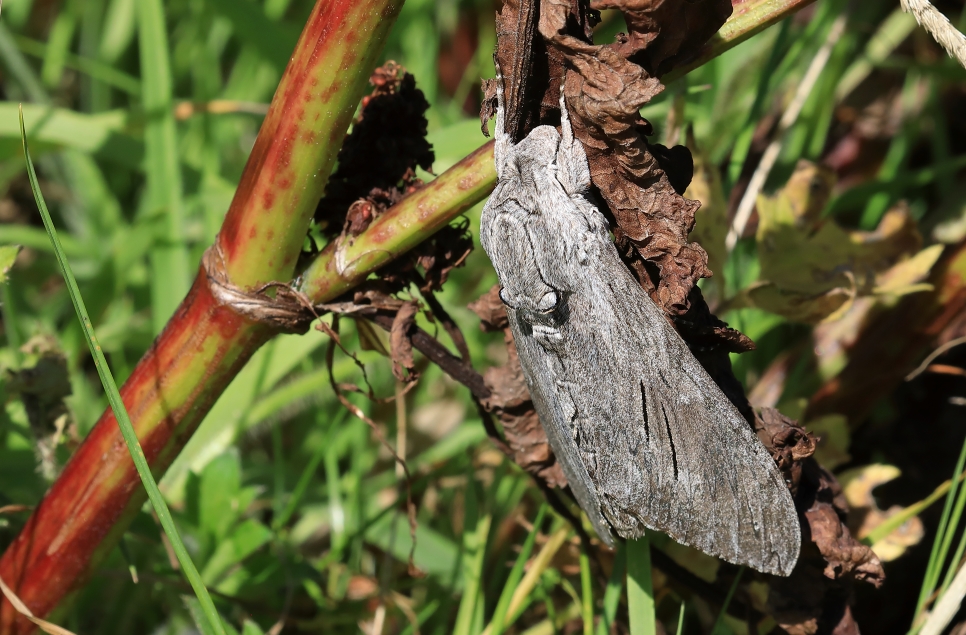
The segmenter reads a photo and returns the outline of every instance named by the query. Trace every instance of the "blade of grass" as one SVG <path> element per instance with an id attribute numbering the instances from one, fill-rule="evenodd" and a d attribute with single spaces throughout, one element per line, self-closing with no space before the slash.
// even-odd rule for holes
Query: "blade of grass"
<path id="1" fill-rule="evenodd" d="M 296 510 L 312 479 L 325 457 L 332 439 L 347 416 L 349 411 L 341 408 L 333 418 L 330 429 L 325 442 L 318 444 L 313 455 L 300 476 L 284 509 L 273 521 L 273 527 L 276 531 L 285 526 Z"/>
<path id="2" fill-rule="evenodd" d="M 40 628 L 42 630 L 50 635 L 75 635 L 74 633 L 62 627 L 42 619 L 35 617 L 29 609 L 0 578 L 0 592 L 15 608 L 18 612 Z"/>
<path id="3" fill-rule="evenodd" d="M 216 609 L 191 559 L 175 525 L 172 517 L 154 479 L 112 375 L 94 332 L 93 327 L 66 256 L 60 244 L 56 231 L 42 195 L 26 141 L 26 132 L 21 112 L 20 121 L 28 176 L 33 194 L 52 244 L 78 318 L 83 328 L 102 384 L 138 473 L 160 522 L 175 552 L 181 568 L 193 589 L 215 633 L 224 635 L 224 630 Z"/>
<path id="4" fill-rule="evenodd" d="M 684 620 L 685 612 L 685 602 L 682 601 L 680 607 L 678 621 L 676 629 L 676 635 L 682 635 L 683 629 Z"/>
<path id="5" fill-rule="evenodd" d="M 128 94 L 139 96 L 143 90 L 139 79 L 110 65 L 95 59 L 74 54 L 67 51 L 63 61 L 63 67 L 83 72 L 91 77 Z M 45 57 L 49 44 L 21 35 L 16 35 L 13 39 L 19 49 L 25 54 L 41 58 Z"/>
<path id="6" fill-rule="evenodd" d="M 164 210 L 163 242 L 152 249 L 150 258 L 152 267 L 151 296 L 153 331 L 159 334 L 188 290 L 191 272 L 186 244 L 183 234 L 185 221 L 182 197 L 182 179 L 179 163 L 172 95 L 172 81 L 168 51 L 169 47 L 164 9 L 161 0 L 139 0 L 138 5 L 138 36 L 143 92 L 143 105 L 148 118 L 144 131 L 147 187 L 146 202 L 150 211 Z"/>
<path id="7" fill-rule="evenodd" d="M 596 631 L 596 635 L 609 635 L 616 618 L 617 611 L 622 593 L 626 567 L 626 558 L 624 554 L 627 546 L 622 541 L 618 546 L 613 562 L 613 568 L 604 595 L 602 615 Z"/>
<path id="8" fill-rule="evenodd" d="M 966 593 L 966 565 L 962 565 L 959 569 L 948 589 L 941 592 L 933 609 L 923 624 L 920 635 L 940 635 L 952 620 L 961 607 L 963 598 Z M 955 569 L 951 566 L 950 573 Z"/>
<path id="9" fill-rule="evenodd" d="M 533 528 L 526 538 L 499 598 L 490 624 L 484 632 L 490 635 L 502 635 L 506 623 L 510 605 L 513 595 L 518 586 L 524 574 L 525 565 L 531 554 L 538 534 L 543 523 L 547 510 L 547 504 L 542 504 L 538 511 L 536 518 L 533 523 Z"/>
<path id="10" fill-rule="evenodd" d="M 921 624 L 920 619 L 928 599 L 935 589 L 943 562 L 942 545 L 945 540 L 945 533 L 950 530 L 950 519 L 960 485 L 960 477 L 963 473 L 964 464 L 966 464 L 966 439 L 963 445 L 954 470 L 951 484 L 946 499 L 928 561 L 916 607 L 913 625 L 911 627 L 910 632 L 915 633 Z"/>
<path id="11" fill-rule="evenodd" d="M 947 480 L 926 497 L 920 501 L 909 506 L 887 519 L 862 539 L 863 544 L 871 546 L 883 539 L 913 517 L 918 515 L 948 493 L 955 480 Z M 966 477 L 966 473 L 961 473 L 956 480 L 960 482 Z"/>
<path id="12" fill-rule="evenodd" d="M 461 565 L 463 580 L 463 592 L 453 631 L 454 635 L 475 635 L 482 627 L 482 619 L 484 604 L 482 588 L 483 567 L 492 515 L 488 513 L 483 513 L 484 506 L 481 501 L 472 470 L 468 473 L 465 501 L 465 527 L 463 537 Z"/>
<path id="13" fill-rule="evenodd" d="M 563 545 L 570 533 L 570 525 L 561 525 L 549 538 L 546 543 L 534 559 L 529 569 L 523 577 L 517 587 L 513 589 L 513 593 L 506 612 L 506 618 L 503 629 L 514 623 L 533 599 L 532 593 L 543 573 L 550 564 L 552 559 Z M 481 635 L 494 635 L 492 623 L 483 631 Z"/>
<path id="14" fill-rule="evenodd" d="M 746 568 L 742 566 L 736 575 L 734 580 L 731 585 L 716 619 L 711 631 L 711 635 L 724 635 L 728 632 L 724 622 L 727 611 L 741 578 Z"/>
<path id="15" fill-rule="evenodd" d="M 918 73 L 908 72 L 901 99 L 903 123 L 898 133 L 894 136 L 876 177 L 878 181 L 890 182 L 901 173 L 905 172 L 911 146 L 915 141 L 916 125 L 907 119 L 915 110 L 921 87 L 921 81 Z M 871 231 L 875 228 L 894 200 L 886 190 L 872 196 L 862 213 L 860 223 L 861 228 Z"/>
<path id="16" fill-rule="evenodd" d="M 581 599 L 583 626 L 583 635 L 593 635 L 594 621 L 594 604 L 592 584 L 590 564 L 588 555 L 583 548 L 580 553 Z"/>
<path id="17" fill-rule="evenodd" d="M 628 587 L 627 595 L 630 630 L 631 635 L 652 635 L 656 634 L 655 609 L 652 581 L 650 547 L 649 538 L 646 534 L 635 540 L 628 540 L 625 554 L 626 558 L 627 581 Z"/>

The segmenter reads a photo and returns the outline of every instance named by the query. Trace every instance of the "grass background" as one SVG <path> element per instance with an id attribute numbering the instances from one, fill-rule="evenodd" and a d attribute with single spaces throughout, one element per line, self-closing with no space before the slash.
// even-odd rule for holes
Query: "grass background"
<path id="1" fill-rule="evenodd" d="M 122 383 L 183 296 L 203 251 L 215 238 L 261 120 L 311 4 L 304 0 L 179 0 L 157 5 L 153 20 L 131 0 L 6 0 L 0 26 L 0 243 L 25 246 L 0 293 L 3 326 L 0 344 L 0 504 L 34 504 L 107 404 L 32 198 L 23 167 L 16 107 L 23 101 L 27 131 L 44 192 L 115 378 Z M 579 630 L 583 613 L 621 615 L 621 575 L 600 589 L 566 524 L 546 509 L 529 479 L 489 444 L 465 390 L 431 366 L 398 406 L 352 398 L 396 443 L 401 429 L 419 503 L 415 562 L 426 576 L 408 576 L 409 528 L 399 506 L 398 469 L 364 423 L 346 414 L 331 393 L 324 367 L 325 336 L 313 331 L 304 337 L 281 336 L 261 350 L 232 384 L 160 484 L 188 547 L 227 622 L 246 635 L 269 631 L 283 615 L 289 632 L 414 632 L 471 634 L 497 631 L 543 633 Z M 865 155 L 843 167 L 827 214 L 845 227 L 872 230 L 889 207 L 903 199 L 927 243 L 963 241 L 966 192 L 960 183 L 966 137 L 960 114 L 966 101 L 966 74 L 890 3 L 820 1 L 805 13 L 781 23 L 669 86 L 644 112 L 663 140 L 688 125 L 699 157 L 720 176 L 725 201 L 742 177 L 763 121 L 780 114 L 839 15 L 846 10 L 850 20 L 784 144 L 765 191 L 780 189 L 801 159 L 826 160 L 876 103 L 885 111 Z M 412 71 L 431 105 L 428 115 L 437 174 L 482 144 L 478 123 L 479 78 L 492 76 L 493 4 L 478 1 L 408 0 L 384 55 Z M 948 397 L 963 394 L 961 379 L 927 377 L 898 394 L 884 395 L 866 422 L 828 424 L 838 473 L 898 464 L 904 473 L 885 488 L 880 506 L 914 504 L 951 475 L 962 442 L 961 411 Z M 147 506 L 105 563 L 57 620 L 77 633 L 195 633 L 198 610 Z M 924 514 L 925 539 L 887 566 L 890 579 L 877 595 L 860 588 L 856 612 L 870 624 L 911 624 L 922 582 L 944 563 L 926 562 L 940 520 L 938 507 Z M 728 310 L 722 317 L 757 341 L 758 351 L 735 359 L 737 374 L 751 390 L 776 358 L 809 344 L 813 329 L 762 309 Z M 476 249 L 439 297 L 464 331 L 477 369 L 503 362 L 502 337 L 482 334 L 466 305 L 497 281 L 483 251 Z M 656 614 L 669 630 L 710 632 L 719 608 L 655 574 Z M 756 239 L 744 239 L 705 288 L 710 298 L 728 298 L 760 277 Z M 346 345 L 360 354 L 377 395 L 390 396 L 398 389 L 373 334 L 346 328 Z M 780 408 L 793 417 L 830 371 L 801 363 L 783 387 Z M 655 536 L 651 543 L 713 580 L 717 563 Z M 14 538 L 25 516 L 0 515 L 0 548 Z M 884 435 L 922 425 L 901 456 Z M 606 13 L 597 38 L 604 43 L 624 27 L 618 14 Z M 363 381 L 351 360 L 337 356 L 335 372 L 342 381 Z M 962 3 L 938 5 L 962 26 Z M 718 628 L 742 634 L 748 627 L 728 617 Z M 172 109 L 175 119 L 147 118 L 158 109 Z M 536 555 L 526 575 L 521 564 Z"/>

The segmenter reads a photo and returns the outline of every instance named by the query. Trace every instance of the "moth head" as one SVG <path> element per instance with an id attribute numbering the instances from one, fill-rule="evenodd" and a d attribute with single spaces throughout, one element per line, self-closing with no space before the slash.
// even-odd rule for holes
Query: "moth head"
<path id="1" fill-rule="evenodd" d="M 565 294 L 544 284 L 530 286 L 525 291 L 509 289 L 505 286 L 500 288 L 499 297 L 505 306 L 516 311 L 530 323 L 541 323 L 552 324 L 562 320 L 564 312 Z"/>

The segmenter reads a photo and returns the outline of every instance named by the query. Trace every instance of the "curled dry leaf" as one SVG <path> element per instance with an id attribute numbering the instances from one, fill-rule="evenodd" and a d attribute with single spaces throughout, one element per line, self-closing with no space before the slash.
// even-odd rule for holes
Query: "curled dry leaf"
<path id="1" fill-rule="evenodd" d="M 591 3 L 595 10 L 619 9 L 623 14 L 629 31 L 613 47 L 624 57 L 643 67 L 651 76 L 658 77 L 687 61 L 713 36 L 732 13 L 732 3 L 718 0 L 694 0 L 683 2 L 676 0 L 596 0 Z"/>
<path id="2" fill-rule="evenodd" d="M 690 26 L 684 22 L 663 24 L 663 32 L 649 19 L 647 6 L 662 3 L 638 3 L 638 25 L 651 31 L 632 32 L 630 48 L 591 45 L 569 29 L 570 3 L 563 0 L 545 0 L 541 6 L 540 33 L 567 58 L 568 68 L 564 91 L 576 134 L 586 148 L 593 181 L 614 217 L 618 250 L 657 303 L 668 313 L 685 313 L 690 291 L 699 278 L 709 276 L 706 252 L 698 245 L 687 240 L 699 202 L 686 199 L 679 194 L 690 180 L 693 167 L 688 150 L 672 150 L 649 144 L 642 133 L 647 128 L 637 111 L 664 88 L 658 79 L 622 54 L 632 52 L 646 57 L 644 45 L 653 42 L 686 56 L 685 46 L 699 46 L 724 22 L 707 21 L 709 31 L 700 42 L 688 35 Z M 654 53 L 658 64 L 671 60 L 660 53 Z M 602 6 L 625 9 L 625 3 L 613 2 Z M 728 10 L 725 17 L 730 14 L 730 2 L 717 2 Z"/>
<path id="3" fill-rule="evenodd" d="M 848 607 L 852 580 L 866 581 L 878 586 L 884 578 L 884 572 L 876 553 L 853 537 L 846 523 L 849 507 L 841 487 L 832 474 L 818 464 L 813 457 L 818 441 L 815 436 L 773 408 L 761 408 L 757 418 L 757 431 L 760 439 L 771 452 L 791 486 L 806 536 L 798 564 L 790 577 L 773 579 L 768 601 L 769 611 L 787 632 L 804 634 L 832 632 L 839 633 L 859 633 L 858 628 Z"/>
<path id="4" fill-rule="evenodd" d="M 418 311 L 418 305 L 413 302 L 407 302 L 400 307 L 394 317 L 390 334 L 390 351 L 392 362 L 392 373 L 400 381 L 408 383 L 418 380 L 418 373 L 415 368 L 413 356 L 413 347 L 410 335 L 412 329 L 415 325 L 415 317 Z"/>
<path id="5" fill-rule="evenodd" d="M 786 479 L 790 483 L 793 494 L 797 493 L 802 475 L 802 462 L 814 454 L 817 444 L 817 439 L 794 421 L 772 408 L 767 407 L 760 409 L 756 418 L 756 431 L 760 439 L 772 455 Z"/>
<path id="6" fill-rule="evenodd" d="M 863 580 L 879 586 L 885 577 L 880 561 L 870 548 L 858 542 L 849 532 L 843 521 L 847 507 L 840 487 L 832 476 L 811 458 L 804 463 L 796 504 L 804 513 L 808 542 L 804 543 L 798 565 L 789 578 L 776 578 L 772 582 L 768 598 L 768 611 L 786 632 L 793 634 L 837 633 L 858 635 L 859 629 L 849 607 L 852 580 Z"/>

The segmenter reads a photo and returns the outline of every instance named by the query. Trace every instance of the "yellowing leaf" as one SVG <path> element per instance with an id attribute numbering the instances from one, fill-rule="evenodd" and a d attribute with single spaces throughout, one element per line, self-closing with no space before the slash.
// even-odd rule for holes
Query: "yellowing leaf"
<path id="1" fill-rule="evenodd" d="M 6 283 L 7 279 L 8 279 L 7 274 L 14 264 L 15 261 L 22 248 L 22 245 L 6 245 L 4 246 L 0 246 L 0 284 Z"/>
<path id="2" fill-rule="evenodd" d="M 912 257 L 898 263 L 877 277 L 877 285 L 873 292 L 879 295 L 887 295 L 899 296 L 922 290 L 930 290 L 933 286 L 923 283 L 932 268 L 938 260 L 943 250 L 943 245 L 933 245 L 919 252 Z"/>
<path id="3" fill-rule="evenodd" d="M 820 293 L 808 293 L 780 287 L 770 282 L 759 282 L 741 292 L 729 307 L 734 308 L 746 306 L 756 307 L 782 316 L 790 320 L 812 324 L 817 323 L 848 309 L 851 305 L 855 292 L 850 289 L 836 287 Z"/>
<path id="4" fill-rule="evenodd" d="M 873 464 L 846 471 L 838 477 L 843 487 L 843 492 L 856 517 L 861 518 L 861 525 L 851 528 L 855 536 L 860 539 L 868 535 L 886 520 L 904 511 L 903 507 L 893 506 L 884 511 L 880 510 L 872 492 L 876 487 L 891 481 L 900 476 L 901 472 L 897 467 L 883 464 Z M 920 542 L 924 534 L 923 524 L 917 516 L 912 516 L 895 530 L 873 544 L 872 548 L 882 561 L 891 561 L 902 555 L 906 549 Z"/>
<path id="5" fill-rule="evenodd" d="M 875 296 L 884 300 L 926 289 L 922 282 L 938 258 L 941 248 L 931 247 L 921 251 L 922 240 L 915 221 L 902 204 L 886 212 L 875 231 L 848 231 L 832 221 L 822 221 L 820 217 L 834 184 L 834 175 L 829 169 L 801 160 L 786 186 L 773 196 L 758 198 L 759 224 L 756 235 L 761 278 L 735 297 L 728 307 L 754 306 L 794 321 L 814 324 L 838 320 L 851 310 L 855 301 L 862 296 Z"/>

